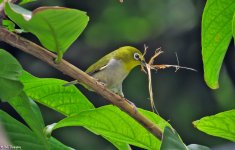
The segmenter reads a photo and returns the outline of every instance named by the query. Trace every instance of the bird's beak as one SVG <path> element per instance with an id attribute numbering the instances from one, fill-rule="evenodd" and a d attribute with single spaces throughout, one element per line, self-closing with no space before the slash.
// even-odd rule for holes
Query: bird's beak
<path id="1" fill-rule="evenodd" d="M 141 60 L 141 65 L 145 67 L 146 67 L 146 63 L 145 60 Z"/>

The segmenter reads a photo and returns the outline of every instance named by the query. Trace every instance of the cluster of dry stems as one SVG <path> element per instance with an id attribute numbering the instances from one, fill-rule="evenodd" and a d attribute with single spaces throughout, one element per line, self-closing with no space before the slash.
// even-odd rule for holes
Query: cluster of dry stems
<path id="1" fill-rule="evenodd" d="M 186 67 L 183 67 L 179 65 L 179 61 L 176 53 L 177 64 L 178 63 L 177 65 L 160 64 L 154 64 L 155 59 L 161 54 L 164 52 L 160 49 L 162 48 L 157 48 L 155 51 L 154 55 L 151 57 L 148 63 L 146 62 L 145 66 L 141 65 L 141 70 L 147 74 L 148 75 L 148 79 L 149 97 L 152 110 L 152 111 L 157 113 L 158 114 L 159 114 L 156 108 L 154 101 L 152 89 L 152 85 L 151 70 L 156 70 L 154 71 L 161 69 L 170 68 L 174 68 L 176 69 L 175 72 L 179 70 L 180 68 L 189 70 L 196 71 L 195 69 Z M 145 44 L 144 47 L 144 51 L 143 56 L 145 56 L 147 52 L 148 48 Z M 146 71 L 145 69 L 146 67 Z"/>

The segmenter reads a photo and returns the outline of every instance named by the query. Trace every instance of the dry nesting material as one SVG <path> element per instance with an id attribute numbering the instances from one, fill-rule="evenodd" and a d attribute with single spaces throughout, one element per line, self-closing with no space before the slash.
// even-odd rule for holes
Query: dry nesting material
<path id="1" fill-rule="evenodd" d="M 154 64 L 155 59 L 161 54 L 164 52 L 160 49 L 162 48 L 157 48 L 155 51 L 155 53 L 150 59 L 148 63 L 146 61 L 146 66 L 141 65 L 141 70 L 147 74 L 148 76 L 148 82 L 149 96 L 151 107 L 153 112 L 157 112 L 155 113 L 159 114 L 156 108 L 154 101 L 152 89 L 152 85 L 151 70 L 156 70 L 154 71 L 161 69 L 171 68 L 175 68 L 176 69 L 175 72 L 179 70 L 181 67 L 181 69 L 185 69 L 193 71 L 198 71 L 192 68 L 184 67 L 179 65 L 179 61 L 176 52 L 177 65 L 160 64 Z M 144 47 L 144 51 L 143 56 L 145 56 L 147 52 L 148 48 L 145 44 Z M 145 69 L 146 67 L 146 71 Z"/>

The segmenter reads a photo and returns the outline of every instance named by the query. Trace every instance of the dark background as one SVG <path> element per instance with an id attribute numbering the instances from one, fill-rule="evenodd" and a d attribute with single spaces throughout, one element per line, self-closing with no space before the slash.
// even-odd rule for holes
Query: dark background
<path id="1" fill-rule="evenodd" d="M 81 1 L 75 0 L 53 0 L 47 1 L 43 0 L 39 0 L 23 7 L 32 10 L 40 6 L 63 6 L 82 10 L 86 12 L 90 18 L 89 24 L 82 34 L 69 49 L 64 58 L 83 70 L 84 70 L 104 55 L 122 46 L 128 45 L 133 46 L 143 51 L 145 44 L 149 46 L 149 52 L 145 59 L 149 59 L 156 48 L 161 47 L 164 52 L 157 60 L 156 64 L 177 64 L 175 52 L 178 54 L 180 65 L 195 68 L 198 72 L 183 70 L 177 72 L 173 69 L 160 70 L 152 75 L 154 97 L 157 108 L 163 118 L 169 121 L 178 132 L 186 144 L 190 144 L 195 143 L 222 150 L 222 147 L 232 145 L 226 140 L 204 134 L 193 127 L 192 121 L 199 119 L 204 116 L 211 115 L 223 111 L 235 108 L 235 97 L 234 88 L 235 74 L 234 59 L 235 57 L 233 43 L 231 45 L 226 56 L 224 65 L 221 72 L 220 81 L 220 88 L 217 90 L 212 90 L 207 87 L 203 78 L 203 70 L 201 54 L 201 18 L 205 2 L 204 0 L 126 0 L 121 4 L 116 0 L 98 0 L 100 1 L 88 0 Z M 95 135 L 80 127 L 67 127 L 56 131 L 52 134 L 65 144 L 76 149 L 85 150 L 106 150 L 115 149 L 114 147 L 99 136 Z M 144 109 L 151 110 L 148 98 L 148 85 L 147 77 L 139 68 L 135 68 L 126 79 L 123 86 L 125 97 L 134 102 L 136 106 Z M 11 52 L 21 63 L 24 69 L 36 76 L 58 78 L 70 81 L 73 80 L 44 63 L 39 60 L 1 42 L 1 47 Z M 64 117 L 58 113 L 39 104 L 43 114 L 46 125 L 56 122 Z M 103 98 L 94 93 L 88 91 L 82 87 L 78 86 L 79 88 L 90 100 L 97 107 L 108 104 Z M 8 104 L 0 104 L 1 108 L 20 119 Z M 38 43 L 38 40 L 32 35 L 28 34 L 24 34 L 25 37 Z M 226 150 L 230 148 L 225 147 Z M 133 149 L 139 149 L 134 147 Z"/>

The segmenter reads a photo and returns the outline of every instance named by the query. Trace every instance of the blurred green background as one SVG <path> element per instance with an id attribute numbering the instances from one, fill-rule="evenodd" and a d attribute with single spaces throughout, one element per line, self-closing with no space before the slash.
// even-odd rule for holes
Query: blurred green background
<path id="1" fill-rule="evenodd" d="M 97 1 L 91 0 L 82 1 L 70 0 L 52 0 L 48 1 L 42 0 L 26 5 L 25 8 L 32 10 L 40 6 L 63 6 L 82 10 L 87 12 L 90 19 L 89 24 L 82 34 L 70 48 L 64 58 L 83 70 L 84 70 L 104 55 L 124 45 L 131 45 L 143 51 L 145 43 L 149 48 L 149 52 L 145 59 L 150 58 L 156 48 L 161 47 L 164 52 L 157 60 L 156 64 L 177 64 L 175 53 L 178 54 L 180 65 L 195 68 L 198 72 L 183 70 L 176 71 L 173 69 L 160 70 L 152 74 L 153 80 L 153 89 L 155 101 L 158 110 L 163 118 L 169 121 L 179 133 L 186 144 L 196 143 L 208 146 L 218 150 L 224 149 L 229 150 L 229 145 L 233 150 L 235 147 L 229 141 L 207 135 L 195 129 L 192 125 L 192 121 L 199 119 L 204 116 L 235 108 L 235 95 L 234 91 L 235 75 L 234 59 L 235 57 L 233 43 L 229 48 L 221 74 L 220 83 L 220 88 L 217 90 L 210 90 L 205 83 L 203 77 L 200 36 L 201 28 L 200 28 L 202 12 L 206 1 L 202 0 L 126 0 L 121 4 L 116 0 L 101 0 Z M 54 131 L 53 135 L 65 144 L 76 149 L 85 150 L 110 150 L 115 148 L 101 137 L 93 134 L 80 127 L 69 127 Z M 140 71 L 140 68 L 136 68 L 128 77 L 125 81 L 123 87 L 125 96 L 139 107 L 145 109 L 150 110 L 150 103 L 148 99 L 148 83 L 146 74 Z M 64 79 L 69 81 L 73 80 L 66 76 L 39 60 L 1 42 L 1 46 L 16 56 L 26 70 L 38 77 L 50 77 Z M 46 125 L 56 122 L 65 117 L 41 105 L 40 105 Z M 78 85 L 78 87 L 92 102 L 97 107 L 108 104 L 103 98 L 94 93 L 90 92 Z M 22 119 L 6 104 L 1 104 L 0 108 L 7 111 L 19 119 Z M 29 34 L 23 34 L 26 38 L 39 43 L 35 37 Z M 138 150 L 138 148 L 134 147 L 132 148 Z"/>

